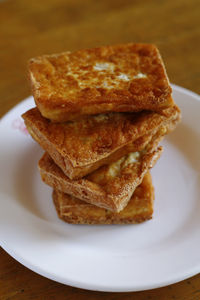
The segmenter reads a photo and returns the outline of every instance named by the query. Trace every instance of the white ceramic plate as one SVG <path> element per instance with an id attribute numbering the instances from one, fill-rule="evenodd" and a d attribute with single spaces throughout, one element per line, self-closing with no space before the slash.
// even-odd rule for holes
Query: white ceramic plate
<path id="1" fill-rule="evenodd" d="M 200 101 L 198 95 L 177 86 L 173 86 L 173 95 L 176 102 L 181 107 L 183 118 L 182 122 L 175 131 L 167 137 L 163 143 L 165 152 L 152 171 L 154 185 L 156 190 L 155 211 L 153 219 L 139 225 L 104 226 L 70 225 L 65 223 L 58 219 L 51 198 L 51 188 L 42 183 L 37 168 L 37 163 L 42 153 L 40 148 L 27 133 L 20 115 L 35 104 L 32 97 L 25 100 L 10 111 L 2 120 L 0 124 L 1 155 L 0 180 L 0 198 L 1 202 L 0 215 L 0 239 L 2 247 L 15 259 L 32 270 L 46 277 L 65 284 L 87 289 L 105 291 L 135 291 L 156 288 L 180 281 L 200 272 L 200 109 Z"/>

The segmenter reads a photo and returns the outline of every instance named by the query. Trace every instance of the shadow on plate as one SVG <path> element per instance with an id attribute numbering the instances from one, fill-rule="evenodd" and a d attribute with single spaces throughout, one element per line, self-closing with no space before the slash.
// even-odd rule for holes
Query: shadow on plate
<path id="1" fill-rule="evenodd" d="M 27 146 L 25 149 L 24 153 L 22 153 L 18 159 L 18 164 L 17 164 L 15 177 L 16 179 L 15 183 L 15 187 L 17 199 L 20 203 L 22 205 L 32 213 L 37 216 L 43 219 L 44 219 L 44 217 L 41 212 L 38 206 L 37 207 L 37 202 L 36 200 L 38 196 L 36 191 L 34 189 L 34 185 L 33 183 L 37 174 L 37 172 L 39 172 L 37 168 L 37 163 L 40 157 L 41 157 L 42 151 L 37 144 L 30 143 L 29 149 Z"/>
<path id="2" fill-rule="evenodd" d="M 190 163 L 194 169 L 198 172 L 200 171 L 200 136 L 195 132 L 187 126 L 182 123 L 178 125 L 178 126 L 173 133 L 169 134 L 168 138 L 167 136 L 168 141 L 175 145 L 184 155 Z"/>

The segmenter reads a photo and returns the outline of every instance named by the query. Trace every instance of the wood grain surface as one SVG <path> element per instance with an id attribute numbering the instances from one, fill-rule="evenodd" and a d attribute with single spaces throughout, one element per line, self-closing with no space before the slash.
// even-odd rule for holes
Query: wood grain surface
<path id="1" fill-rule="evenodd" d="M 151 42 L 157 44 L 161 52 L 166 65 L 170 81 L 198 93 L 200 92 L 200 65 L 199 61 L 200 47 L 200 0 L 176 0 L 170 1 L 154 0 L 104 0 L 100 1 L 84 0 L 37 0 L 33 1 L 19 0 L 0 1 L 0 116 L 4 115 L 7 111 L 30 94 L 30 90 L 26 74 L 27 59 L 38 55 L 101 45 L 128 42 Z M 111 299 L 163 300 L 167 299 L 190 300 L 200 300 L 200 275 L 170 286 L 154 290 L 131 293 L 106 293 L 87 291 L 67 286 L 54 282 L 34 273 L 17 262 L 1 249 L 0 254 L 0 299 L 72 299 Z"/>

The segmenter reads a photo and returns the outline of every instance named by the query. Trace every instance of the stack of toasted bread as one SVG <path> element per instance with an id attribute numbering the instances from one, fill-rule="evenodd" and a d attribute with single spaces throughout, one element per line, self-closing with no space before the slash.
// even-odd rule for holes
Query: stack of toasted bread
<path id="1" fill-rule="evenodd" d="M 70 223 L 83 224 L 117 224 L 141 222 L 151 218 L 153 211 L 154 190 L 149 171 L 163 152 L 159 144 L 163 137 L 175 128 L 180 119 L 180 111 L 172 99 L 171 90 L 163 62 L 158 50 L 154 45 L 146 44 L 125 44 L 63 53 L 54 55 L 46 55 L 29 60 L 29 71 L 31 84 L 36 107 L 23 114 L 24 121 L 29 132 L 45 151 L 39 162 L 39 168 L 42 180 L 53 188 L 53 198 L 57 212 L 60 218 Z"/>

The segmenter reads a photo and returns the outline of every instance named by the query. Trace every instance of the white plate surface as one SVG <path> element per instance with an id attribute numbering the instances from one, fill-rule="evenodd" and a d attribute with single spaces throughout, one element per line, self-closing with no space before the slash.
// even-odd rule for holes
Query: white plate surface
<path id="1" fill-rule="evenodd" d="M 173 85 L 173 95 L 176 102 L 181 108 L 183 117 L 182 122 L 173 133 L 168 136 L 163 143 L 165 149 L 164 153 L 152 171 L 153 179 L 156 191 L 155 210 L 153 219 L 139 225 L 112 225 L 106 226 L 70 225 L 58 219 L 51 198 L 51 188 L 42 183 L 37 168 L 37 163 L 42 153 L 40 148 L 27 133 L 20 115 L 35 104 L 32 97 L 25 100 L 11 110 L 0 122 L 0 138 L 1 142 L 0 193 L 1 206 L 0 211 L 0 238 L 1 246 L 15 259 L 32 270 L 46 277 L 65 284 L 87 289 L 105 291 L 135 291 L 156 288 L 180 281 L 200 272 L 200 109 L 200 100 L 197 94 Z"/>

